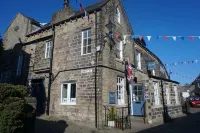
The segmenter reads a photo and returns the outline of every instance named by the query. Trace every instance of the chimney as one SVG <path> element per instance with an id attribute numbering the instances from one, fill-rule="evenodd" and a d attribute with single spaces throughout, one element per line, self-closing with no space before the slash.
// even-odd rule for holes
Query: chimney
<path id="1" fill-rule="evenodd" d="M 64 8 L 68 7 L 69 5 L 69 0 L 64 0 Z"/>

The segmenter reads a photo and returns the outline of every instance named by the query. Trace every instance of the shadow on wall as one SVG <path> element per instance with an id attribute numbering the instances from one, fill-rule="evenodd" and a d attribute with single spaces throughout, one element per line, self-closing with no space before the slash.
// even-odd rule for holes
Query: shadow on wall
<path id="1" fill-rule="evenodd" d="M 66 128 L 68 127 L 68 124 L 64 121 L 63 120 L 57 121 L 49 121 L 40 119 L 36 119 L 35 129 L 35 133 L 64 133 Z"/>

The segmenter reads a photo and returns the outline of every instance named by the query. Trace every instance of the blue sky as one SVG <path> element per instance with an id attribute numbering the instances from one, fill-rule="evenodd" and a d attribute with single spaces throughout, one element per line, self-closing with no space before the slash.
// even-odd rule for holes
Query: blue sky
<path id="1" fill-rule="evenodd" d="M 151 0 L 122 0 L 128 16 L 134 31 L 136 35 L 153 36 L 150 42 L 147 41 L 147 47 L 153 52 L 162 60 L 164 64 L 177 63 L 183 61 L 199 60 L 199 63 L 189 64 L 182 64 L 182 65 L 167 67 L 170 69 L 178 73 L 188 77 L 195 78 L 199 75 L 200 61 L 200 39 L 196 38 L 192 41 L 187 38 L 186 37 L 184 41 L 178 38 L 177 37 L 177 41 L 173 41 L 171 38 L 167 40 L 161 38 L 157 41 L 156 36 L 200 36 L 200 16 L 199 18 L 200 8 L 198 7 L 200 4 L 200 0 L 169 0 L 165 1 L 157 0 L 149 1 Z M 63 7 L 63 0 L 22 0 L 18 1 L 14 0 L 5 0 L 1 2 L 1 18 L 0 25 L 0 35 L 2 35 L 7 27 L 18 12 L 33 18 L 40 22 L 47 22 L 51 20 L 51 15 Z M 186 83 L 190 83 L 192 81 L 174 74 L 172 74 L 170 79 L 178 81 L 182 84 Z M 101 0 L 82 0 L 83 6 L 84 7 Z M 71 0 L 71 4 L 74 9 L 79 9 L 79 5 L 77 5 L 75 0 Z"/>

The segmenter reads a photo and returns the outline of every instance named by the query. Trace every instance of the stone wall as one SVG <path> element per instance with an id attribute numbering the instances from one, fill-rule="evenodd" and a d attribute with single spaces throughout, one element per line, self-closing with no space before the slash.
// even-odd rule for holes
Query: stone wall
<path id="1" fill-rule="evenodd" d="M 162 93 L 161 82 L 160 80 L 150 79 L 148 85 L 148 86 L 145 91 L 148 92 L 149 92 L 150 98 L 146 100 L 146 113 L 147 119 L 146 119 L 149 124 L 160 124 L 164 122 L 164 118 L 163 101 Z M 166 117 L 169 121 L 169 119 L 173 119 L 179 117 L 183 115 L 182 112 L 182 108 L 180 102 L 180 92 L 178 93 L 179 99 L 179 103 L 176 103 L 175 100 L 175 96 L 174 91 L 171 87 L 175 85 L 178 86 L 177 84 L 169 82 L 164 81 L 163 84 L 164 100 L 164 104 L 166 107 Z M 156 82 L 159 83 L 159 105 L 155 105 L 154 93 L 154 89 L 153 85 L 155 81 Z M 171 89 L 169 93 L 170 93 L 170 104 L 167 103 L 166 85 L 166 84 L 170 86 L 170 90 Z"/>

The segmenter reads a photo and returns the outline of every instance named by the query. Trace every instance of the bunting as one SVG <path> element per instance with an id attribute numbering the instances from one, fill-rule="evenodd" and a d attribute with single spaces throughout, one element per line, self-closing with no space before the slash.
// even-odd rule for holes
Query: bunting
<path id="1" fill-rule="evenodd" d="M 175 63 L 165 64 L 165 66 L 173 66 L 185 64 L 191 64 L 198 63 L 198 60 L 191 60 L 187 61 L 177 62 Z"/>

